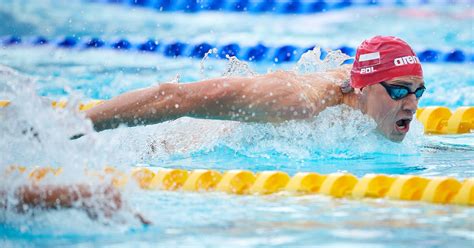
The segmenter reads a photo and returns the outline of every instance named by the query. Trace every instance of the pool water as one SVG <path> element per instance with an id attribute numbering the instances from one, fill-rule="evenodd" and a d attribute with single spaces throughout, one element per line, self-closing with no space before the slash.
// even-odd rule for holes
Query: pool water
<path id="1" fill-rule="evenodd" d="M 205 61 L 179 57 L 175 59 L 156 54 L 144 54 L 131 51 L 60 49 L 54 47 L 10 46 L 0 48 L 0 63 L 19 72 L 7 75 L 5 67 L 0 67 L 0 98 L 10 99 L 15 103 L 0 112 L 0 170 L 11 164 L 61 166 L 66 169 L 60 177 L 47 177 L 44 181 L 55 183 L 91 180 L 81 173 L 84 166 L 99 168 L 106 164 L 114 165 L 125 171 L 136 165 L 191 169 L 206 168 L 219 170 L 246 169 L 254 171 L 279 170 L 292 174 L 301 171 L 312 171 L 325 174 L 345 170 L 360 177 L 368 173 L 413 174 L 428 176 L 451 176 L 462 179 L 474 176 L 474 134 L 447 136 L 423 136 L 421 123 L 415 123 L 405 141 L 400 144 L 390 143 L 374 132 L 374 123 L 359 112 L 343 107 L 331 107 L 309 122 L 290 122 L 280 125 L 243 123 L 185 118 L 146 127 L 123 128 L 91 134 L 72 142 L 67 138 L 79 130 L 90 130 L 90 123 L 73 110 L 53 111 L 42 101 L 43 97 L 81 102 L 91 99 L 107 99 L 127 91 L 177 79 L 183 83 L 220 76 L 229 68 L 228 61 L 211 59 Z M 84 212 L 73 209 L 56 211 L 30 210 L 23 214 L 7 211 L 0 213 L 0 247 L 56 246 L 152 246 L 204 246 L 248 247 L 261 246 L 394 247 L 410 245 L 423 247 L 468 246 L 474 242 L 474 209 L 467 207 L 391 201 L 382 199 L 357 201 L 319 196 L 288 197 L 283 195 L 257 196 L 235 196 L 218 193 L 148 192 L 129 184 L 123 193 L 129 208 L 141 213 L 154 223 L 150 226 L 143 226 L 125 209 L 112 218 L 89 219 Z M 318 45 L 330 49 L 343 45 L 355 47 L 363 39 L 378 34 L 399 35 L 417 50 L 429 48 L 444 50 L 457 48 L 472 53 L 473 36 L 472 25 L 474 17 L 472 7 L 435 5 L 415 9 L 394 7 L 372 8 L 354 8 L 313 15 L 286 15 L 204 12 L 196 14 L 162 13 L 148 9 L 133 8 L 82 1 L 3 1 L 0 10 L 0 36 L 44 36 L 51 38 L 73 35 L 84 39 L 95 36 L 107 39 L 142 39 L 153 38 L 222 44 L 233 42 L 252 45 L 262 41 L 269 45 Z M 474 105 L 474 71 L 471 64 L 432 63 L 423 65 L 427 90 L 420 102 L 420 106 L 442 105 L 454 109 L 461 106 Z M 295 62 L 278 64 L 265 62 L 248 64 L 254 73 L 294 68 Z M 39 137 L 18 134 L 27 126 L 33 126 Z M 16 184 L 26 181 L 23 176 L 6 182 Z M 343 114 L 352 122 L 339 121 Z"/>

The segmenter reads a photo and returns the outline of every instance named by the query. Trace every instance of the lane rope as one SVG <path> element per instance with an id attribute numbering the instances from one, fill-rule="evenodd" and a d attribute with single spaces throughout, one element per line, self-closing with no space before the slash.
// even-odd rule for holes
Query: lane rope
<path id="1" fill-rule="evenodd" d="M 101 171 L 86 170 L 86 175 L 101 180 L 109 176 L 113 185 L 118 188 L 122 188 L 130 182 L 136 182 L 141 189 L 150 190 L 157 190 L 201 192 L 214 191 L 240 195 L 266 195 L 278 193 L 289 195 L 299 195 L 320 194 L 338 198 L 362 199 L 367 198 L 385 198 L 394 200 L 417 201 L 439 204 L 454 204 L 474 206 L 474 178 L 470 178 L 460 181 L 451 177 L 433 177 L 429 178 L 415 175 L 399 175 L 367 174 L 360 178 L 348 173 L 333 173 L 326 175 L 310 172 L 299 172 L 292 176 L 282 171 L 264 171 L 256 173 L 246 170 L 232 170 L 220 172 L 215 170 L 201 169 L 191 170 L 151 167 L 134 167 L 131 171 L 123 172 L 110 166 Z M 15 176 L 15 173 L 27 173 L 30 180 L 36 183 L 42 180 L 47 176 L 59 176 L 62 172 L 63 168 L 45 167 L 38 167 L 30 169 L 20 166 L 10 166 L 4 171 L 3 176 Z"/>
<path id="2" fill-rule="evenodd" d="M 242 12 L 246 12 L 254 14 L 266 13 L 279 14 L 310 14 L 321 13 L 355 7 L 417 7 L 429 5 L 435 5 L 450 6 L 454 4 L 471 6 L 469 5 L 473 3 L 468 0 L 458 0 L 456 1 L 450 0 L 354 0 L 88 0 L 88 2 L 93 2 L 106 3 L 131 7 L 136 7 L 153 9 L 159 12 L 178 12 L 193 13 L 205 11 Z"/>
<path id="3" fill-rule="evenodd" d="M 296 61 L 300 58 L 302 54 L 314 48 L 314 46 L 307 47 L 303 47 L 295 45 L 284 45 L 275 47 L 271 47 L 261 43 L 251 46 L 246 46 L 233 42 L 227 44 L 219 45 L 203 42 L 194 44 L 189 42 L 179 41 L 166 41 L 154 39 L 150 39 L 143 41 L 134 42 L 124 38 L 120 39 L 107 41 L 98 37 L 86 38 L 80 38 L 73 36 L 66 36 L 62 38 L 50 39 L 43 36 L 31 37 L 7 36 L 0 39 L 0 45 L 5 48 L 22 45 L 38 47 L 49 46 L 60 48 L 81 50 L 100 49 L 109 49 L 119 51 L 133 51 L 147 53 L 154 53 L 173 58 L 182 57 L 201 59 L 212 49 L 217 48 L 217 57 L 223 59 L 234 56 L 241 60 L 257 62 L 264 61 L 276 63 L 280 63 Z M 442 62 L 455 63 L 472 63 L 474 60 L 474 54 L 455 48 L 446 50 L 434 49 L 431 48 L 418 51 L 417 54 L 421 62 L 430 63 Z M 355 55 L 356 48 L 343 45 L 334 48 L 352 57 Z M 323 57 L 327 53 L 324 49 L 320 49 Z M 352 59 L 345 61 L 352 64 Z"/>

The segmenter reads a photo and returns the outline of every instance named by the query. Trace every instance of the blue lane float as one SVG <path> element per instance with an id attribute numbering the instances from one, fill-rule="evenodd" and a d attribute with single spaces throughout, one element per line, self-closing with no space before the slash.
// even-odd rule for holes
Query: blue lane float
<path id="1" fill-rule="evenodd" d="M 201 11 L 215 11 L 238 12 L 261 13 L 292 14 L 308 14 L 325 12 L 334 10 L 338 10 L 355 6 L 358 7 L 391 6 L 396 7 L 417 6 L 433 4 L 443 5 L 462 4 L 464 3 L 469 4 L 471 0 L 412 0 L 83 0 L 87 2 L 96 2 L 114 4 L 119 4 L 125 6 L 134 7 L 149 8 L 160 12 L 181 11 L 179 12 L 193 13 Z"/>
<path id="2" fill-rule="evenodd" d="M 139 42 L 133 42 L 127 39 L 122 38 L 117 40 L 107 41 L 99 37 L 85 38 L 78 38 L 74 36 L 68 36 L 58 39 L 49 39 L 43 36 L 33 37 L 27 37 L 11 36 L 9 37 L 0 38 L 0 46 L 7 48 L 21 45 L 42 47 L 46 45 L 66 49 L 88 50 L 89 49 L 110 49 L 120 51 L 135 51 L 139 52 L 160 54 L 167 57 L 177 58 L 178 57 L 203 58 L 211 49 L 216 48 L 218 49 L 216 56 L 223 59 L 234 56 L 242 60 L 253 61 L 257 62 L 264 61 L 270 61 L 276 63 L 292 62 L 298 60 L 302 54 L 315 47 L 301 47 L 289 44 L 276 47 L 269 47 L 262 43 L 252 46 L 244 46 L 237 43 L 232 43 L 220 45 L 211 44 L 205 42 L 193 44 L 188 42 L 178 41 L 168 42 L 154 39 L 150 39 Z M 457 63 L 472 63 L 474 58 L 474 54 L 458 49 L 452 49 L 444 51 L 433 49 L 427 49 L 416 52 L 421 62 L 430 63 L 438 63 L 442 62 Z M 348 46 L 337 46 L 330 49 L 338 50 L 350 56 L 354 56 L 356 49 Z M 322 49 L 323 56 L 327 53 Z"/>
<path id="3" fill-rule="evenodd" d="M 259 61 L 263 60 L 269 48 L 262 44 L 258 44 L 258 45 L 251 47 L 248 49 L 245 59 L 249 61 Z"/>
<path id="4" fill-rule="evenodd" d="M 3 44 L 6 45 L 12 45 L 19 44 L 23 41 L 22 40 L 20 37 L 14 36 L 12 36 L 4 40 Z"/>
<path id="5" fill-rule="evenodd" d="M 34 45 L 43 45 L 48 44 L 48 40 L 44 37 L 40 36 L 36 38 L 34 42 Z"/>
<path id="6" fill-rule="evenodd" d="M 77 43 L 78 43 L 76 38 L 71 36 L 67 36 L 69 37 L 66 37 L 61 41 L 58 43 L 57 44 L 58 47 L 69 48 L 75 47 Z"/>
<path id="7" fill-rule="evenodd" d="M 208 51 L 214 48 L 213 46 L 207 43 L 202 43 L 194 46 L 190 55 L 191 57 L 196 58 L 203 58 Z"/>
<path id="8" fill-rule="evenodd" d="M 141 51 L 150 52 L 154 52 L 158 49 L 159 45 L 159 41 L 150 39 L 145 42 L 141 44 L 139 44 L 138 49 Z"/>
<path id="9" fill-rule="evenodd" d="M 87 43 L 86 41 L 85 46 L 87 48 L 99 48 L 104 46 L 105 44 L 105 42 L 99 38 L 94 38 L 90 39 Z"/>
<path id="10" fill-rule="evenodd" d="M 129 41 L 125 39 L 122 39 L 118 41 L 113 44 L 112 46 L 114 49 L 125 50 L 129 50 L 132 46 L 132 45 Z"/>

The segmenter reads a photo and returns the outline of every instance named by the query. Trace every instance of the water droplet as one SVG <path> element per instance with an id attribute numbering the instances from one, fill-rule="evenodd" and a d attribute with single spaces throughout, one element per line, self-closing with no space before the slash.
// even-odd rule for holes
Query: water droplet
<path id="1" fill-rule="evenodd" d="M 253 71 L 251 70 L 249 64 L 245 62 L 241 61 L 234 56 L 230 57 L 226 54 L 226 58 L 228 58 L 228 62 L 226 68 L 226 69 L 222 76 L 226 77 L 231 76 L 253 76 L 258 75 Z"/>

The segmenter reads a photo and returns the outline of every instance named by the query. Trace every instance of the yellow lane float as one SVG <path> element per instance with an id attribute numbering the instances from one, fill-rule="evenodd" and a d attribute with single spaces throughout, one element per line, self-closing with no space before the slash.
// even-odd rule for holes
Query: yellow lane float
<path id="1" fill-rule="evenodd" d="M 358 182 L 357 178 L 353 175 L 348 173 L 332 173 L 327 176 L 322 185 L 320 189 L 320 193 L 338 198 L 347 196 L 351 194 L 352 190 Z"/>
<path id="2" fill-rule="evenodd" d="M 441 203 L 447 203 L 451 201 L 454 196 L 458 193 L 461 186 L 460 182 L 453 178 L 445 177 L 435 178 L 430 180 L 425 189 L 422 196 L 421 200 L 428 202 Z"/>
<path id="3" fill-rule="evenodd" d="M 417 176 L 411 175 L 404 175 L 396 178 L 389 190 L 387 194 L 388 198 L 400 200 L 416 201 L 420 200 L 423 193 L 429 181 L 429 179 Z"/>
<path id="4" fill-rule="evenodd" d="M 55 176 L 59 175 L 62 171 L 62 168 L 43 167 L 35 167 L 29 174 L 29 178 L 35 181 L 39 181 L 44 178 L 47 174 L 51 174 Z"/>
<path id="5" fill-rule="evenodd" d="M 6 100 L 0 100 L 0 107 L 7 107 L 10 103 L 10 101 Z"/>
<path id="6" fill-rule="evenodd" d="M 474 130 L 474 107 L 470 106 L 466 107 L 460 107 L 456 109 L 454 113 L 451 113 L 451 110 L 445 107 L 433 106 L 431 107 L 421 108 L 417 110 L 416 116 L 419 121 L 423 124 L 425 133 L 428 134 L 455 134 L 468 133 Z"/>
<path id="7" fill-rule="evenodd" d="M 255 180 L 255 176 L 252 172 L 244 170 L 231 170 L 224 173 L 223 177 L 217 185 L 217 191 L 220 191 L 228 193 L 241 194 L 248 194 L 250 187 L 254 184 Z"/>
<path id="8" fill-rule="evenodd" d="M 141 188 L 146 189 L 151 189 L 151 183 L 156 174 L 156 173 L 151 170 L 147 168 L 134 168 L 131 173 L 131 177 L 138 183 Z"/>
<path id="9" fill-rule="evenodd" d="M 80 103 L 78 106 L 78 110 L 83 111 L 85 111 L 94 107 L 104 102 L 104 100 L 91 100 L 85 103 Z M 68 102 L 64 100 L 56 101 L 52 100 L 54 101 L 51 101 L 51 106 L 54 108 L 64 108 L 67 106 Z M 12 103 L 8 100 L 0 100 L 0 108 L 9 106 Z"/>
<path id="10" fill-rule="evenodd" d="M 185 182 L 182 189 L 188 191 L 201 191 L 201 190 L 205 191 L 212 190 L 216 187 L 218 182 L 220 181 L 222 177 L 221 173 L 217 172 L 218 171 L 210 170 L 199 169 L 193 171 L 189 174 L 188 178 Z"/>
<path id="11" fill-rule="evenodd" d="M 452 202 L 452 203 L 466 205 L 474 205 L 474 178 L 470 178 L 465 180 L 462 185 L 458 192 L 455 196 Z"/>
<path id="12" fill-rule="evenodd" d="M 179 189 L 184 184 L 188 177 L 188 171 L 187 171 L 180 169 L 159 169 L 155 174 L 155 175 L 151 180 L 149 184 L 149 188 L 153 189 L 172 190 Z"/>
<path id="13" fill-rule="evenodd" d="M 256 180 L 250 189 L 250 193 L 265 194 L 269 194 L 277 192 L 284 188 L 286 186 L 290 179 L 289 175 L 283 172 L 277 171 L 265 171 L 257 174 Z"/>
<path id="14" fill-rule="evenodd" d="M 311 194 L 318 193 L 322 184 L 327 176 L 316 173 L 310 172 L 298 172 L 292 177 L 285 188 L 285 191 L 292 192 L 292 193 Z"/>
<path id="15" fill-rule="evenodd" d="M 199 192 L 204 191 L 218 191 L 233 194 L 239 194 L 266 195 L 285 191 L 285 195 L 323 194 L 337 198 L 345 197 L 354 199 L 369 198 L 384 198 L 409 201 L 421 201 L 439 204 L 453 204 L 474 206 L 474 178 L 470 178 L 461 182 L 451 177 L 435 177 L 429 178 L 413 175 L 398 175 L 368 174 L 359 179 L 350 173 L 333 173 L 326 175 L 310 172 L 298 172 L 292 177 L 282 171 L 264 171 L 256 174 L 246 170 L 231 170 L 221 173 L 214 170 L 201 169 L 190 171 L 179 169 L 174 169 L 151 167 L 135 167 L 126 173 L 109 166 L 102 171 L 86 171 L 87 175 L 103 180 L 107 175 L 115 187 L 121 188 L 131 181 L 135 183 L 144 190 L 162 190 Z M 9 166 L 1 176 L 10 176 L 14 173 L 27 173 L 29 179 L 36 183 L 44 179 L 47 175 L 58 176 L 62 173 L 62 168 L 42 167 L 37 167 L 30 169 L 20 166 Z"/>
<path id="16" fill-rule="evenodd" d="M 359 180 L 352 191 L 352 196 L 355 198 L 362 198 L 366 197 L 381 198 L 385 196 L 395 180 L 396 178 L 385 175 L 371 174 L 367 174 Z"/>

